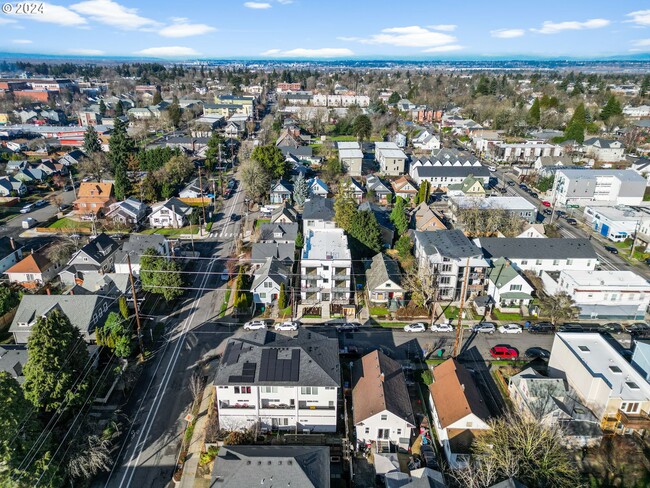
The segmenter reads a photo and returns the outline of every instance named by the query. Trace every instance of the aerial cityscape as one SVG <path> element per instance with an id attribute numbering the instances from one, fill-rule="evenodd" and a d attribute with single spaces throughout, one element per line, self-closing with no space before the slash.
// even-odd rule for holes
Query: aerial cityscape
<path id="1" fill-rule="evenodd" d="M 165 488 L 371 488 L 650 488 L 650 11 L 646 2 L 513 2 L 451 4 L 280 0 L 202 2 L 75 0 L 62 3 L 4 2 L 0 12 L 0 487 Z"/>

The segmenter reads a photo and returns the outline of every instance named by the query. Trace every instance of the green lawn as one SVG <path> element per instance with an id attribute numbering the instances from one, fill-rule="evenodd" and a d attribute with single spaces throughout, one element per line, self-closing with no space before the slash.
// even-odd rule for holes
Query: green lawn
<path id="1" fill-rule="evenodd" d="M 406 324 L 407 326 L 407 322 L 378 322 L 378 326 L 386 328 L 403 328 Z"/>
<path id="2" fill-rule="evenodd" d="M 282 318 L 291 318 L 292 316 L 292 309 L 291 304 L 284 309 L 279 311 L 279 317 Z"/>
<path id="3" fill-rule="evenodd" d="M 227 289 L 225 294 L 224 301 L 221 306 L 220 311 L 218 315 L 219 318 L 221 318 L 225 315 L 226 309 L 227 311 L 229 301 L 231 294 L 231 288 Z"/>
<path id="4" fill-rule="evenodd" d="M 525 319 L 523 318 L 521 314 L 515 313 L 503 313 L 495 309 L 492 312 L 496 320 L 505 321 L 521 321 Z"/>
<path id="5" fill-rule="evenodd" d="M 321 318 L 321 315 L 319 314 L 305 314 L 304 313 L 303 318 Z"/>
<path id="6" fill-rule="evenodd" d="M 369 308 L 370 315 L 377 316 L 385 316 L 390 314 L 389 310 L 386 307 L 382 306 L 378 306 Z"/>
<path id="7" fill-rule="evenodd" d="M 340 135 L 338 136 L 329 136 L 328 139 L 329 140 L 337 142 L 355 142 L 358 140 L 356 136 L 352 135 Z M 371 136 L 369 142 L 378 142 L 382 139 L 376 136 Z"/>
<path id="8" fill-rule="evenodd" d="M 67 229 L 72 228 L 81 229 L 79 228 L 86 229 L 91 229 L 93 225 L 89 222 L 81 222 L 77 221 L 67 218 L 63 218 L 56 221 L 49 226 L 49 228 L 60 229 Z"/>
<path id="9" fill-rule="evenodd" d="M 258 229 L 262 224 L 266 223 L 270 223 L 270 219 L 257 219 L 255 224 L 255 228 Z"/>

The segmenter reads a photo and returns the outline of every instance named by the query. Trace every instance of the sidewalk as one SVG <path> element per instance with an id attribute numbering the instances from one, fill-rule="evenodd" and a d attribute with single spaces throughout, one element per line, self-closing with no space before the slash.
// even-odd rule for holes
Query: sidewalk
<path id="1" fill-rule="evenodd" d="M 180 488 L 193 488 L 195 485 L 197 472 L 204 443 L 206 427 L 207 427 L 209 409 L 212 402 L 214 389 L 208 381 L 205 387 L 201 403 L 195 425 L 192 438 L 188 447 L 182 474 L 181 480 L 179 484 Z"/>

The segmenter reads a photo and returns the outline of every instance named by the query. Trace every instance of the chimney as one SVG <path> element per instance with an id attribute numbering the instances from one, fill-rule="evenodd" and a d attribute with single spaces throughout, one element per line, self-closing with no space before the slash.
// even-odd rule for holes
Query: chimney
<path id="1" fill-rule="evenodd" d="M 47 296 L 48 295 L 51 295 L 51 291 L 49 287 L 50 286 L 48 286 L 45 291 L 46 291 Z M 73 294 L 71 290 L 70 294 Z"/>
<path id="2" fill-rule="evenodd" d="M 383 383 L 385 379 L 385 376 L 383 372 L 379 375 L 381 376 L 379 377 L 381 382 Z"/>
<path id="3" fill-rule="evenodd" d="M 461 388 L 464 392 L 465 390 L 465 385 L 463 384 L 461 384 Z"/>

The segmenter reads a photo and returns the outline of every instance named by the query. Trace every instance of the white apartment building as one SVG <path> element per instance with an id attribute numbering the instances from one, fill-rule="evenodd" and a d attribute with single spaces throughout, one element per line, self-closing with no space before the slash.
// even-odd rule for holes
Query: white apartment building
<path id="1" fill-rule="evenodd" d="M 314 196 L 305 202 L 302 214 L 303 226 L 303 235 L 308 235 L 310 231 L 321 229 L 336 229 L 336 225 L 334 221 L 335 211 L 334 213 L 333 199 L 319 196 Z"/>
<path id="2" fill-rule="evenodd" d="M 496 142 L 493 147 L 494 157 L 499 160 L 510 162 L 522 162 L 531 163 L 540 157 L 562 157 L 564 150 L 563 146 L 553 144 L 549 144 L 542 141 L 527 141 L 524 143 L 514 143 Z"/>
<path id="3" fill-rule="evenodd" d="M 375 142 L 375 158 L 380 167 L 380 172 L 385 175 L 397 176 L 405 173 L 406 169 L 405 167 L 407 156 L 394 142 Z"/>
<path id="4" fill-rule="evenodd" d="M 592 158 L 598 161 L 607 162 L 617 162 L 624 159 L 625 148 L 622 142 L 614 140 L 608 140 L 600 138 L 591 138 L 584 141 L 582 147 L 587 157 Z"/>
<path id="5" fill-rule="evenodd" d="M 342 229 L 336 228 L 332 229 L 317 229 L 311 230 L 305 236 L 305 241 L 301 257 L 301 302 L 305 304 L 327 307 L 331 304 L 343 305 L 349 304 L 351 295 L 352 262 L 346 234 Z"/>
<path id="6" fill-rule="evenodd" d="M 544 271 L 549 272 L 559 272 L 563 270 L 576 270 L 593 271 L 598 263 L 598 257 L 589 239 L 548 238 L 544 239 L 532 238 L 481 238 L 475 239 L 476 244 L 482 249 L 484 257 L 494 262 L 500 258 L 506 258 L 512 266 L 521 271 L 532 271 L 539 275 Z"/>
<path id="7" fill-rule="evenodd" d="M 244 430 L 256 426 L 262 431 L 287 430 L 300 433 L 319 432 L 335 432 L 338 418 L 338 402 L 341 383 L 337 340 L 302 329 L 294 336 L 284 335 L 262 330 L 247 334 L 241 337 L 229 339 L 214 380 L 220 428 L 231 430 Z"/>
<path id="8" fill-rule="evenodd" d="M 414 251 L 420 267 L 434 270 L 438 274 L 439 292 L 439 299 L 458 301 L 462 294 L 464 276 L 466 268 L 469 264 L 468 279 L 466 291 L 466 297 L 478 294 L 484 290 L 486 282 L 486 274 L 489 264 L 484 258 L 480 249 L 467 238 L 461 230 L 455 229 L 454 230 L 414 231 Z"/>
<path id="9" fill-rule="evenodd" d="M 646 279 L 629 270 L 617 271 L 606 270 L 596 271 L 563 270 L 558 274 L 552 275 L 544 271 L 541 276 L 546 291 L 552 295 L 562 291 L 570 295 L 581 310 L 580 317 L 589 319 L 606 318 L 611 318 L 633 320 L 643 320 L 650 301 L 650 285 Z"/>
<path id="10" fill-rule="evenodd" d="M 612 241 L 617 242 L 621 242 L 632 236 L 639 230 L 642 234 L 650 225 L 650 207 L 636 207 L 618 206 L 614 207 L 608 206 L 586 206 L 584 212 L 585 221 L 589 223 L 593 230 Z"/>
<path id="11" fill-rule="evenodd" d="M 600 422 L 603 430 L 623 434 L 628 434 L 636 430 L 650 429 L 650 386 L 640 373 L 614 349 L 602 335 L 597 333 L 556 333 L 548 366 L 549 376 L 565 379 L 576 392 L 581 400 L 595 415 Z"/>
<path id="12" fill-rule="evenodd" d="M 490 173 L 487 167 L 483 166 L 479 160 L 474 156 L 468 153 L 452 149 L 442 148 L 444 149 L 434 150 L 430 157 L 412 160 L 409 165 L 409 175 L 418 185 L 427 180 L 431 185 L 432 189 L 438 188 L 443 189 L 453 184 L 460 184 L 470 175 L 482 181 L 485 186 L 489 183 Z"/>
<path id="13" fill-rule="evenodd" d="M 591 203 L 631 205 L 641 204 L 646 187 L 646 179 L 633 170 L 579 169 L 558 169 L 555 174 L 554 184 L 550 201 L 563 206 L 568 204 L 587 205 Z"/>
<path id="14" fill-rule="evenodd" d="M 352 176 L 360 176 L 362 172 L 363 153 L 358 142 L 338 142 L 337 146 L 339 153 L 339 159 L 347 173 Z"/>
<path id="15" fill-rule="evenodd" d="M 633 118 L 637 118 L 650 117 L 650 106 L 646 105 L 636 106 L 638 107 L 627 106 L 623 108 L 623 114 L 627 117 Z"/>

